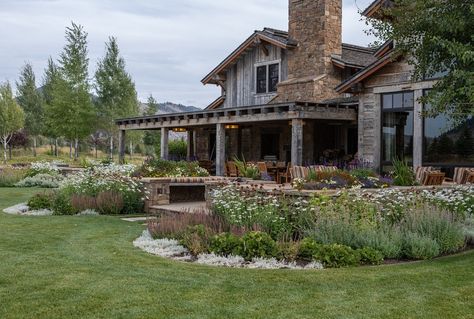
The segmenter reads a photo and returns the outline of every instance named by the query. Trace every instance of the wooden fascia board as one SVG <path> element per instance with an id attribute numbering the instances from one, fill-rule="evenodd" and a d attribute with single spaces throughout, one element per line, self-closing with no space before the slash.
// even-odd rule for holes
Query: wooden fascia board
<path id="1" fill-rule="evenodd" d="M 384 57 L 375 62 L 371 65 L 364 69 L 363 69 L 353 77 L 347 81 L 340 84 L 335 90 L 339 93 L 345 93 L 351 86 L 364 80 L 388 64 L 391 63 L 396 56 L 394 52 L 390 52 Z"/>
<path id="2" fill-rule="evenodd" d="M 261 40 L 284 49 L 288 49 L 288 46 L 280 42 L 259 33 L 255 33 L 251 36 L 234 51 L 223 61 L 212 71 L 204 78 L 200 81 L 204 84 L 219 84 L 213 78 L 214 75 L 218 74 L 228 67 L 232 63 L 246 50 L 251 46 L 259 42 L 257 41 Z"/>

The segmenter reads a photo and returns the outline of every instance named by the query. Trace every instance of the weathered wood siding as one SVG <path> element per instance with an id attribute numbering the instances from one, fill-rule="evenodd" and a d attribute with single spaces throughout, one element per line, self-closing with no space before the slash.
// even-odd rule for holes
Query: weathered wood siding
<path id="1" fill-rule="evenodd" d="M 256 94 L 256 71 L 255 66 L 261 63 L 276 61 L 280 61 L 280 81 L 287 80 L 288 68 L 286 50 L 280 48 L 272 45 L 265 45 L 268 50 L 268 55 L 266 55 L 263 49 L 259 46 L 255 47 L 250 51 L 240 57 L 236 63 L 227 72 L 226 79 L 226 98 L 223 107 L 233 107 L 257 105 L 267 104 L 277 94 Z"/>

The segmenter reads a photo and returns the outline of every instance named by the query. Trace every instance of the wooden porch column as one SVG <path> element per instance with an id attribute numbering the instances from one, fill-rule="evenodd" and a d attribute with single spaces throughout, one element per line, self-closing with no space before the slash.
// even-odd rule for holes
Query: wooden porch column
<path id="1" fill-rule="evenodd" d="M 169 133 L 169 129 L 167 128 L 161 128 L 161 136 L 160 155 L 161 159 L 168 160 L 169 155 L 168 150 Z"/>
<path id="2" fill-rule="evenodd" d="M 303 119 L 292 119 L 292 128 L 291 151 L 291 160 L 293 166 L 301 166 L 303 163 Z"/>
<path id="3" fill-rule="evenodd" d="M 120 130 L 119 133 L 119 155 L 119 164 L 124 164 L 125 162 L 125 150 L 126 140 L 125 142 L 126 136 L 126 131 L 124 130 Z"/>
<path id="4" fill-rule="evenodd" d="M 225 157 L 226 159 L 225 150 L 225 125 L 223 124 L 217 124 L 216 127 L 216 176 L 224 176 L 225 174 Z"/>
<path id="5" fill-rule="evenodd" d="M 195 155 L 194 150 L 194 140 L 193 135 L 194 137 L 194 131 L 192 130 L 188 130 L 187 133 L 187 160 L 190 161 L 192 160 Z"/>

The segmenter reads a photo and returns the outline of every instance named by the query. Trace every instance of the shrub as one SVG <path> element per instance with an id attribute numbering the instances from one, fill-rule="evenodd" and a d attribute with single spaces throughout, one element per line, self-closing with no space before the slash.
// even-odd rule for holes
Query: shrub
<path id="1" fill-rule="evenodd" d="M 330 245 L 319 245 L 317 251 L 313 256 L 313 259 L 322 262 L 325 267 L 332 268 L 338 268 L 342 267 L 355 266 L 359 264 L 360 255 L 350 247 L 338 244 L 332 244 Z"/>
<path id="2" fill-rule="evenodd" d="M 80 212 L 72 206 L 71 202 L 70 197 L 67 193 L 58 192 L 55 197 L 53 202 L 52 209 L 54 214 L 57 215 L 74 215 Z"/>
<path id="3" fill-rule="evenodd" d="M 99 193 L 96 199 L 96 207 L 99 213 L 109 215 L 116 215 L 121 213 L 124 207 L 124 201 L 121 193 L 116 191 L 106 191 Z"/>
<path id="4" fill-rule="evenodd" d="M 288 242 L 282 242 L 282 241 L 277 243 L 278 249 L 278 258 L 281 260 L 292 262 L 297 260 L 300 250 L 300 242 L 296 242 L 292 241 Z"/>
<path id="5" fill-rule="evenodd" d="M 409 166 L 405 160 L 395 159 L 392 162 L 394 168 L 393 175 L 393 181 L 394 185 L 401 186 L 411 186 L 416 185 L 416 180 L 415 175 L 412 168 Z"/>
<path id="6" fill-rule="evenodd" d="M 209 176 L 209 172 L 203 168 L 200 167 L 198 162 L 190 162 L 182 161 L 178 162 L 159 159 L 152 159 L 145 162 L 139 169 L 135 171 L 133 175 L 137 177 L 202 177 Z"/>
<path id="7" fill-rule="evenodd" d="M 269 234 L 262 232 L 256 231 L 247 233 L 242 237 L 243 245 L 243 257 L 247 260 L 252 260 L 252 258 L 260 257 L 264 258 L 275 257 L 277 253 L 277 247 L 276 243 Z"/>
<path id="8" fill-rule="evenodd" d="M 299 248 L 298 257 L 302 259 L 307 261 L 311 261 L 312 260 L 314 255 L 318 252 L 319 246 L 312 238 L 307 237 L 300 241 Z"/>
<path id="9" fill-rule="evenodd" d="M 207 214 L 204 212 L 198 212 L 190 214 L 188 213 L 170 214 L 162 214 L 158 219 L 148 221 L 148 229 L 154 239 L 158 239 L 167 238 L 179 240 L 189 226 L 204 225 L 207 229 L 211 229 L 215 233 L 229 232 L 231 229 L 222 219 L 217 216 Z"/>
<path id="10" fill-rule="evenodd" d="M 366 265 L 378 265 L 382 263 L 383 261 L 383 254 L 379 251 L 369 247 L 365 247 L 360 249 L 356 250 L 356 253 L 359 255 L 360 259 L 360 263 Z"/>
<path id="11" fill-rule="evenodd" d="M 52 206 L 53 202 L 53 198 L 52 194 L 44 193 L 38 193 L 31 197 L 27 204 L 30 209 L 33 210 L 50 209 Z"/>
<path id="12" fill-rule="evenodd" d="M 59 168 L 55 164 L 47 162 L 35 162 L 31 164 L 26 174 L 26 177 L 32 177 L 41 174 L 55 175 L 59 174 Z"/>
<path id="13" fill-rule="evenodd" d="M 180 244 L 187 248 L 194 256 L 205 253 L 209 253 L 210 241 L 211 237 L 214 235 L 211 230 L 207 228 L 203 225 L 196 225 L 194 226 L 188 226 L 185 232 L 181 235 Z"/>
<path id="14" fill-rule="evenodd" d="M 252 180 L 257 180 L 261 178 L 261 174 L 259 169 L 258 168 L 255 164 L 250 164 L 245 161 L 245 159 L 243 160 L 242 161 L 235 157 L 234 162 L 238 170 L 240 176 L 247 178 L 254 179 Z"/>
<path id="15" fill-rule="evenodd" d="M 421 236 L 430 238 L 436 241 L 439 246 L 440 252 L 441 254 L 457 252 L 465 245 L 465 236 L 461 224 L 452 220 L 452 217 L 444 213 L 435 211 L 427 213 L 423 212 L 420 214 L 409 216 L 407 226 L 409 230 L 418 234 Z"/>
<path id="16" fill-rule="evenodd" d="M 168 145 L 169 149 L 169 153 L 170 159 L 183 160 L 185 160 L 187 156 L 187 145 L 186 141 L 182 140 L 172 140 L 174 141 L 170 141 Z M 156 154 L 159 155 L 161 154 Z"/>
<path id="17" fill-rule="evenodd" d="M 6 168 L 0 169 L 0 187 L 14 187 L 16 183 L 17 183 L 23 179 L 26 173 L 26 170 L 22 169 L 18 169 L 9 167 L 4 167 Z"/>
<path id="18" fill-rule="evenodd" d="M 358 179 L 365 178 L 373 177 L 377 177 L 377 175 L 372 169 L 364 168 L 358 168 L 350 171 L 350 175 Z"/>
<path id="19" fill-rule="evenodd" d="M 430 259 L 438 256 L 440 252 L 440 248 L 437 242 L 431 238 L 422 236 L 416 233 L 407 232 L 404 237 L 403 247 L 405 256 L 410 259 Z"/>
<path id="20" fill-rule="evenodd" d="M 60 175 L 55 173 L 51 174 L 47 173 L 41 173 L 30 177 L 30 176 L 25 178 L 19 182 L 14 186 L 19 187 L 31 187 L 52 188 L 58 188 L 61 182 L 64 178 Z"/>
<path id="21" fill-rule="evenodd" d="M 214 236 L 211 241 L 210 247 L 210 251 L 217 255 L 226 256 L 232 255 L 234 256 L 238 256 L 242 255 L 243 249 L 243 244 L 242 239 L 230 233 L 223 233 Z"/>

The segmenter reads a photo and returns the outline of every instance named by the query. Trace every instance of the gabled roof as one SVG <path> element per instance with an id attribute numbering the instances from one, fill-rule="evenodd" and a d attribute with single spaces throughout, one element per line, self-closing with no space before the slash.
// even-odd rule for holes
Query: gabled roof
<path id="1" fill-rule="evenodd" d="M 393 5 L 393 1 L 389 0 L 374 0 L 362 13 L 362 15 L 367 17 L 370 18 L 377 18 L 380 9 L 389 7 Z"/>
<path id="2" fill-rule="evenodd" d="M 278 30 L 270 28 L 266 28 L 261 31 L 256 31 L 225 59 L 213 70 L 200 81 L 204 84 L 219 84 L 220 80 L 218 74 L 225 70 L 230 66 L 248 49 L 263 42 L 264 42 L 286 49 L 292 48 L 296 46 L 296 43 L 288 38 L 288 33 L 285 31 Z"/>
<path id="3" fill-rule="evenodd" d="M 338 85 L 335 90 L 339 93 L 344 93 L 348 91 L 356 84 L 361 82 L 366 79 L 370 76 L 390 63 L 398 56 L 396 52 L 392 49 L 387 52 L 384 56 L 378 59 L 374 62 L 364 68 L 347 80 Z"/>
<path id="4" fill-rule="evenodd" d="M 225 101 L 225 98 L 227 98 L 223 95 L 219 97 L 206 107 L 204 110 L 210 110 L 219 108 Z"/>
<path id="5" fill-rule="evenodd" d="M 374 55 L 377 49 L 375 48 L 364 47 L 345 43 L 342 43 L 342 55 L 338 55 L 334 54 L 331 57 L 333 63 L 337 66 L 342 68 L 349 67 L 361 69 L 370 64 L 374 62 L 377 59 Z"/>

